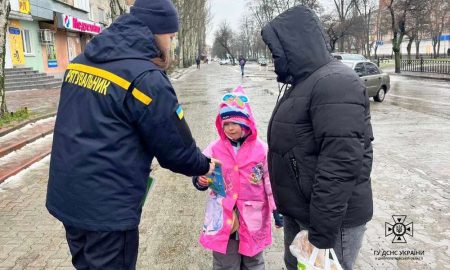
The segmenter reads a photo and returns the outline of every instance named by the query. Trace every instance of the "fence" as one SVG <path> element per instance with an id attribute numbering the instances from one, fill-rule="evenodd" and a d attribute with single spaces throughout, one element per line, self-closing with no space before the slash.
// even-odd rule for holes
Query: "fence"
<path id="1" fill-rule="evenodd" d="M 422 58 L 418 60 L 401 60 L 401 65 L 400 67 L 401 71 L 419 72 L 434 73 L 445 74 L 449 74 L 450 76 L 450 61 L 448 60 L 430 59 L 424 59 Z"/>

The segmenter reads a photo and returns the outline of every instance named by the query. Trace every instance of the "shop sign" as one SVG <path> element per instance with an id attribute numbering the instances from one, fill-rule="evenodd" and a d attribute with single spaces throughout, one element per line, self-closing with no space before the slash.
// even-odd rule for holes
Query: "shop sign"
<path id="1" fill-rule="evenodd" d="M 19 0 L 19 11 L 20 13 L 29 14 L 31 13 L 30 5 L 30 1 L 28 0 Z"/>
<path id="2" fill-rule="evenodd" d="M 74 17 L 70 15 L 62 14 L 63 26 L 65 28 L 74 31 L 89 33 L 94 34 L 99 34 L 101 31 L 101 25 L 97 23 L 90 21 L 84 20 Z"/>
<path id="3" fill-rule="evenodd" d="M 9 40 L 11 55 L 11 57 L 13 65 L 23 65 L 25 64 L 25 60 L 23 50 L 23 42 L 20 29 L 15 27 L 9 27 L 8 31 L 9 33 Z"/>

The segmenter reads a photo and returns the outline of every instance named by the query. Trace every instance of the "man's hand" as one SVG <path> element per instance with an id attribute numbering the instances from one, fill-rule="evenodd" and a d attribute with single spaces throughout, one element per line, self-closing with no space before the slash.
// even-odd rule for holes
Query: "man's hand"
<path id="1" fill-rule="evenodd" d="M 205 187 L 209 186 L 210 183 L 207 177 L 203 176 L 199 176 L 198 178 L 198 182 L 199 186 Z"/>
<path id="2" fill-rule="evenodd" d="M 299 232 L 292 243 L 293 249 L 296 254 L 295 256 L 301 261 L 307 262 L 311 256 L 313 251 L 315 247 L 309 242 L 308 237 L 308 231 L 304 230 L 300 232 Z M 314 263 L 315 267 L 323 268 L 325 264 L 325 250 L 323 249 L 319 249 L 318 254 Z M 333 270 L 337 269 L 332 266 L 331 269 Z"/>
<path id="3" fill-rule="evenodd" d="M 222 163 L 218 160 L 214 158 L 211 158 L 210 167 L 208 173 L 204 176 L 210 176 L 213 172 L 216 164 L 220 164 Z"/>

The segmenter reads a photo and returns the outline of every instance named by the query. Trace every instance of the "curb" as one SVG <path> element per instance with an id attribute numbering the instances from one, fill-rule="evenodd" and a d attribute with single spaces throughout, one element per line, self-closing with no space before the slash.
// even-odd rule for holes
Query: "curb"
<path id="1" fill-rule="evenodd" d="M 446 81 L 450 81 L 450 78 L 440 77 L 434 77 L 419 75 L 415 75 L 405 74 L 399 73 L 401 74 L 395 73 L 387 73 L 390 75 L 399 76 L 415 78 L 424 79 L 439 80 Z"/>
<path id="2" fill-rule="evenodd" d="M 38 134 L 30 138 L 19 142 L 11 146 L 4 148 L 0 148 L 0 157 L 6 156 L 5 155 L 17 150 L 30 143 L 40 138 L 50 134 L 52 133 L 54 129 L 52 127 L 52 129 L 43 133 Z"/>
<path id="3" fill-rule="evenodd" d="M 6 129 L 2 131 L 0 131 L 0 137 L 5 135 L 11 132 L 21 128 L 28 124 L 36 122 L 43 119 L 52 117 L 56 115 L 56 111 L 55 113 L 46 114 L 36 118 L 30 119 L 15 126 L 14 126 L 11 128 Z"/>
<path id="4" fill-rule="evenodd" d="M 50 149 L 39 155 L 34 157 L 34 158 L 23 164 L 22 164 L 11 171 L 6 173 L 5 175 L 0 176 L 0 183 L 2 183 L 7 179 L 12 176 L 16 175 L 16 174 L 30 166 L 36 162 L 42 159 L 51 153 L 51 149 Z"/>

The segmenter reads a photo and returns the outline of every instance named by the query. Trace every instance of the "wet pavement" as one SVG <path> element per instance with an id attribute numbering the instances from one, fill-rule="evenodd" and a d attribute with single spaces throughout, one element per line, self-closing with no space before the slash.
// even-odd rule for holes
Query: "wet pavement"
<path id="1" fill-rule="evenodd" d="M 361 253 L 357 261 L 356 269 L 449 269 L 450 245 L 449 179 L 450 175 L 450 86 L 448 82 L 391 76 L 392 88 L 382 104 L 371 101 L 372 121 L 375 137 L 374 146 L 375 156 L 372 176 L 375 208 L 373 221 L 369 222 Z M 0 185 L 0 269 L 72 269 L 62 225 L 50 216 L 44 208 L 49 159 L 46 158 Z M 210 252 L 202 250 L 197 241 L 202 223 L 206 193 L 194 190 L 190 178 L 168 172 L 156 165 L 153 174 L 157 180 L 145 205 L 140 230 L 140 250 L 137 269 L 211 269 L 212 261 Z M 261 138 L 266 139 L 267 124 L 276 101 L 278 88 L 272 72 L 250 63 L 247 67 L 247 75 L 242 79 L 237 66 L 202 65 L 200 70 L 192 70 L 173 81 L 197 144 L 202 148 L 218 136 L 213 125 L 220 96 L 241 83 L 246 90 L 255 114 Z M 392 243 L 392 236 L 385 237 L 385 223 L 393 224 L 392 215 L 406 215 L 405 225 L 413 222 L 413 236 L 405 235 L 406 243 Z M 274 230 L 274 245 L 265 251 L 267 269 L 283 269 L 282 230 Z"/>
<path id="2" fill-rule="evenodd" d="M 427 79 L 413 79 L 406 77 L 391 75 L 391 91 L 388 95 L 387 102 L 393 105 L 421 113 L 445 118 L 450 120 L 450 81 Z"/>
<path id="3" fill-rule="evenodd" d="M 26 90 L 10 91 L 6 91 L 6 100 L 8 110 L 13 112 L 22 108 L 26 107 L 32 112 L 38 114 L 44 114 L 51 113 L 55 112 L 58 104 L 59 98 L 60 88 L 54 89 L 34 90 Z"/>

